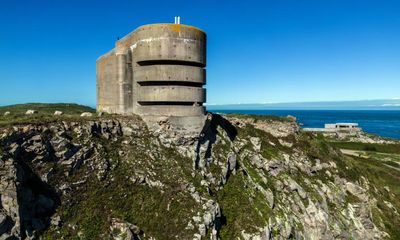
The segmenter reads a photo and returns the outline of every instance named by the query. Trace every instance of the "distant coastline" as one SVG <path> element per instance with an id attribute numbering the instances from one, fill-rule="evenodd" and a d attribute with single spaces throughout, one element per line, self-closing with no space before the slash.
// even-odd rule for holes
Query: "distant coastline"
<path id="1" fill-rule="evenodd" d="M 212 111 L 220 109 L 229 110 L 400 110 L 400 99 L 396 98 L 394 99 L 368 100 L 350 101 L 332 101 L 310 102 L 299 102 L 277 103 L 249 103 L 227 104 L 206 104 L 208 110 Z"/>
<path id="2" fill-rule="evenodd" d="M 367 133 L 378 135 L 384 137 L 400 139 L 400 111 L 396 110 L 320 110 L 312 109 L 314 110 L 284 109 L 254 110 L 249 109 L 245 110 L 241 109 L 215 109 L 211 110 L 208 108 L 209 111 L 219 113 L 231 113 L 263 115 L 269 115 L 284 116 L 291 115 L 297 118 L 297 122 L 303 127 L 312 128 L 319 128 L 323 127 L 325 123 L 347 122 L 358 123 L 363 130 Z"/>

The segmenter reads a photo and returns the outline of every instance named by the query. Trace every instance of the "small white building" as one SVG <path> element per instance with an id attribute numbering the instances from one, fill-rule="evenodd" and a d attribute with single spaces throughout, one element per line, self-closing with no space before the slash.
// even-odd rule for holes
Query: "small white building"
<path id="1" fill-rule="evenodd" d="M 359 127 L 358 123 L 332 123 L 334 124 L 329 123 L 331 124 L 326 124 L 325 123 L 324 128 L 304 128 L 305 131 L 314 132 L 332 132 L 330 133 L 339 132 L 359 132 L 363 130 Z"/>
<path id="2" fill-rule="evenodd" d="M 361 129 L 360 127 L 359 129 L 358 123 L 335 123 L 333 124 L 325 124 L 324 128 L 327 129 L 334 129 L 339 131 L 343 130 L 346 131 L 360 131 Z"/>

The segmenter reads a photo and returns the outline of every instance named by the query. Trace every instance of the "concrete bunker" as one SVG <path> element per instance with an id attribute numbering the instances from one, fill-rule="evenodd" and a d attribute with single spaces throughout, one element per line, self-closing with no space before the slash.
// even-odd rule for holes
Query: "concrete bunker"
<path id="1" fill-rule="evenodd" d="M 143 25 L 116 42 L 112 50 L 97 59 L 96 64 L 97 94 L 97 111 L 121 114 L 137 114 L 141 116 L 148 122 L 156 122 L 166 118 L 175 126 L 202 125 L 204 121 L 206 95 L 206 91 L 203 87 L 206 83 L 206 36 L 205 32 L 195 27 L 181 24 L 177 23 L 167 23 Z"/>

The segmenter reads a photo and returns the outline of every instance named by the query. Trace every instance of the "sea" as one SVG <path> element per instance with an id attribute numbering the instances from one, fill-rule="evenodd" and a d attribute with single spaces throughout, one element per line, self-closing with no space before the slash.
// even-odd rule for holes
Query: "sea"
<path id="1" fill-rule="evenodd" d="M 297 118 L 297 122 L 303 127 L 309 127 L 313 128 L 324 127 L 324 123 L 337 123 L 341 122 L 352 123 L 358 123 L 364 132 L 390 138 L 400 139 L 400 110 L 275 110 L 234 110 L 214 109 L 210 112 L 221 113 L 239 113 L 244 114 L 267 115 L 284 116 L 291 115 Z"/>

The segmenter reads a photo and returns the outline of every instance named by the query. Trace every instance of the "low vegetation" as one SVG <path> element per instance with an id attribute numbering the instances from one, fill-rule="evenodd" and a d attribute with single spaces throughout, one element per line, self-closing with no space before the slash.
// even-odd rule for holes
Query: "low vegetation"
<path id="1" fill-rule="evenodd" d="M 4 126 L 16 124 L 42 123 L 45 122 L 53 122 L 65 119 L 70 120 L 78 118 L 80 114 L 84 112 L 88 112 L 95 113 L 95 109 L 90 107 L 76 104 L 68 104 L 64 103 L 56 104 L 30 103 L 28 104 L 21 104 L 6 106 L 0 106 L 0 126 Z M 30 115 L 26 115 L 27 110 L 36 110 L 37 113 Z M 55 111 L 60 111 L 64 114 L 60 116 L 54 116 Z M 9 115 L 5 115 L 6 111 L 10 113 Z"/>
<path id="2" fill-rule="evenodd" d="M 371 143 L 351 142 L 331 142 L 331 144 L 337 148 L 342 149 L 356 150 L 363 151 L 378 152 L 383 153 L 387 153 L 400 154 L 400 143 L 394 144 L 383 144 Z"/>

